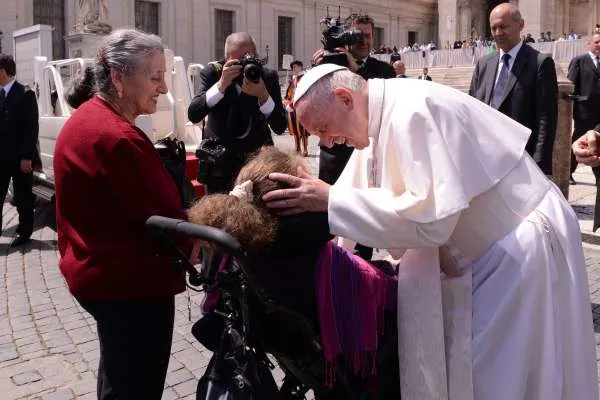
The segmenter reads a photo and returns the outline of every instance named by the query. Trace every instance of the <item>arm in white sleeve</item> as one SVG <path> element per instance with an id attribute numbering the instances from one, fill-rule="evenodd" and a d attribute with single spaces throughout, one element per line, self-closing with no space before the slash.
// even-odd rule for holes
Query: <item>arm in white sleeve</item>
<path id="1" fill-rule="evenodd" d="M 402 197 L 384 189 L 375 188 L 367 189 L 353 189 L 334 186 L 330 190 L 329 196 L 328 215 L 330 233 L 352 239 L 362 244 L 377 248 L 394 249 L 440 246 L 447 242 L 457 223 L 460 212 L 451 215 L 436 221 L 421 223 L 410 220 L 402 216 L 402 211 L 406 209 L 406 203 Z"/>
<path id="2" fill-rule="evenodd" d="M 275 104 L 270 95 L 266 101 L 261 107 L 259 102 L 259 107 L 260 111 L 264 114 L 267 119 L 273 111 L 275 107 Z"/>
<path id="3" fill-rule="evenodd" d="M 224 95 L 219 91 L 218 86 L 218 82 L 209 88 L 209 89 L 206 93 L 206 104 L 211 108 L 213 107 L 223 99 Z"/>

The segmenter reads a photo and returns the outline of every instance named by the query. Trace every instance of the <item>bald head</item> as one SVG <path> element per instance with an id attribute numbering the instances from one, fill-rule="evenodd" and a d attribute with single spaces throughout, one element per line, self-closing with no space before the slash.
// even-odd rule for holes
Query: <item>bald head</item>
<path id="1" fill-rule="evenodd" d="M 256 46 L 254 41 L 252 37 L 246 32 L 236 32 L 231 34 L 226 38 L 224 50 L 226 59 L 238 59 L 242 58 L 245 54 L 250 54 L 257 57 L 256 50 Z"/>
<path id="2" fill-rule="evenodd" d="M 502 3 L 497 6 L 492 10 L 490 14 L 490 18 L 495 15 L 501 15 L 499 16 L 508 15 L 514 22 L 519 22 L 522 18 L 521 14 L 518 8 L 514 4 L 510 3 Z"/>
<path id="3" fill-rule="evenodd" d="M 524 22 L 518 8 L 514 5 L 510 3 L 502 3 L 494 8 L 490 14 L 490 24 L 492 36 L 496 42 L 497 47 L 505 52 L 509 51 L 520 42 L 521 32 L 524 26 Z"/>
<path id="4" fill-rule="evenodd" d="M 406 71 L 404 62 L 400 60 L 396 60 L 392 65 L 395 72 L 396 76 L 400 75 L 404 75 Z"/>

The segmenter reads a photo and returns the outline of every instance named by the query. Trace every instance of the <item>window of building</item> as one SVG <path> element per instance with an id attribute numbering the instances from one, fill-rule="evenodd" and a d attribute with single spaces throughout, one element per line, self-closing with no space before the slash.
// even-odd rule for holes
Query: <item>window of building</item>
<path id="1" fill-rule="evenodd" d="M 378 49 L 383 45 L 385 45 L 384 40 L 384 28 L 376 27 L 374 28 L 373 37 L 373 47 L 374 49 Z"/>
<path id="2" fill-rule="evenodd" d="M 409 31 L 408 34 L 408 44 L 411 46 L 416 43 L 417 43 L 417 32 L 413 31 Z"/>
<path id="3" fill-rule="evenodd" d="M 215 59 L 219 60 L 224 58 L 224 54 L 225 40 L 230 34 L 234 32 L 234 26 L 235 12 L 230 10 L 216 9 L 214 10 L 215 32 L 214 36 L 215 40 Z"/>
<path id="4" fill-rule="evenodd" d="M 278 68 L 282 70 L 283 60 L 283 55 L 288 54 L 293 55 L 293 26 L 294 18 L 290 17 L 280 16 L 278 18 Z"/>
<path id="5" fill-rule="evenodd" d="M 140 30 L 149 33 L 159 35 L 159 28 L 160 4 L 156 2 L 136 0 L 135 3 L 135 27 Z"/>
<path id="6" fill-rule="evenodd" d="M 41 24 L 53 26 L 52 36 L 53 56 L 54 59 L 60 59 L 65 58 L 65 43 L 64 39 L 65 35 L 65 4 L 64 0 L 34 0 L 33 5 L 33 21 L 34 25 Z"/>

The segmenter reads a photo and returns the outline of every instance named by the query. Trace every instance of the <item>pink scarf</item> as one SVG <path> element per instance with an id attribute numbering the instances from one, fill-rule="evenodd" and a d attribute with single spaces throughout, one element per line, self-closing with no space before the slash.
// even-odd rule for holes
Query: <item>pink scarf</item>
<path id="1" fill-rule="evenodd" d="M 387 275 L 367 262 L 329 241 L 321 252 L 315 273 L 317 299 L 321 336 L 326 362 L 326 385 L 332 386 L 335 379 L 335 367 L 340 356 L 352 374 L 363 376 L 372 376 L 377 373 L 375 360 L 379 335 L 383 334 L 384 320 L 384 309 L 395 310 L 396 304 L 397 283 L 393 277 Z"/>

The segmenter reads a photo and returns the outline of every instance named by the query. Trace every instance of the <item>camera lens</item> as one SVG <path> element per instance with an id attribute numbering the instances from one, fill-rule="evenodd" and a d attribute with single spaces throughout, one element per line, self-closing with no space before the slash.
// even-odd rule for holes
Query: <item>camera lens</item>
<path id="1" fill-rule="evenodd" d="M 245 78 L 252 82 L 257 83 L 260 81 L 261 75 L 261 68 L 258 66 L 254 64 L 247 64 L 244 69 L 244 74 Z"/>

